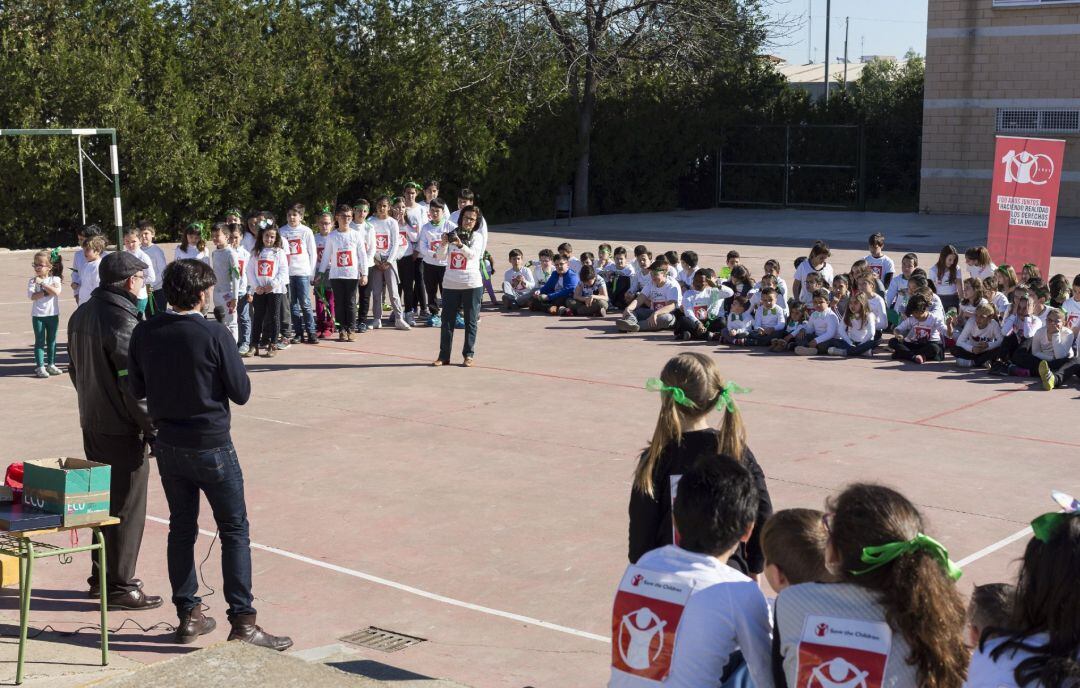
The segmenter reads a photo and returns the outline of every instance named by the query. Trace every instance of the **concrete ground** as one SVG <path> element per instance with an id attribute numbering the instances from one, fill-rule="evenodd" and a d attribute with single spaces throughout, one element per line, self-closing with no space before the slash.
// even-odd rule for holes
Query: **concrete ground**
<path id="1" fill-rule="evenodd" d="M 1026 540 L 1024 529 L 1032 517 L 1050 508 L 1049 490 L 1080 491 L 1071 450 L 1080 447 L 1080 427 L 1071 423 L 1074 388 L 1046 393 L 1030 382 L 959 371 L 949 363 L 910 367 L 879 357 L 860 360 L 808 359 L 674 341 L 668 334 L 616 335 L 612 321 L 484 311 L 474 368 L 433 368 L 438 332 L 382 330 L 361 335 L 355 343 L 295 346 L 273 360 L 249 360 L 254 392 L 246 407 L 234 408 L 234 438 L 246 475 L 259 620 L 271 632 L 292 634 L 300 657 L 329 663 L 364 677 L 439 677 L 478 687 L 600 685 L 608 673 L 612 591 L 626 563 L 626 501 L 636 456 L 649 441 L 658 400 L 642 388 L 671 355 L 690 348 L 716 355 L 726 374 L 753 392 L 739 398 L 751 445 L 767 475 L 774 505 L 817 507 L 850 480 L 877 480 L 900 488 L 925 510 L 931 534 L 966 566 L 961 588 L 1009 578 Z M 759 210 L 687 213 L 686 226 L 670 226 L 671 214 L 576 220 L 570 233 L 543 223 L 493 228 L 491 251 L 501 274 L 508 249 L 519 246 L 528 255 L 573 235 L 575 251 L 593 250 L 600 241 L 633 245 L 644 236 L 655 250 L 694 248 L 706 266 L 736 247 L 758 275 L 766 258 L 779 259 L 790 282 L 793 260 L 809 245 L 803 214 L 758 215 Z M 0 255 L 0 463 L 82 452 L 73 387 L 64 379 L 31 378 L 30 311 L 23 290 L 31 271 L 28 253 Z M 95 622 L 95 607 L 78 594 L 89 567 L 85 558 L 67 567 L 46 559 L 36 567 L 32 623 L 67 632 Z M 140 631 L 131 621 L 112 637 L 117 657 L 149 664 L 225 640 L 224 605 L 220 592 L 204 595 L 220 629 L 191 648 L 172 645 L 166 630 Z M 169 595 L 164 563 L 168 513 L 155 473 L 150 480 L 148 519 L 139 570 L 149 593 Z M 369 625 L 427 639 L 395 654 L 352 648 L 339 639 Z M 845 229 L 820 236 L 863 236 L 884 225 L 848 213 L 815 213 L 814 222 Z M 220 591 L 219 548 L 207 514 L 197 558 L 207 557 L 204 585 Z M 894 260 L 905 247 L 900 234 L 923 234 L 927 219 L 916 215 L 885 229 Z M 982 242 L 972 229 L 952 234 L 942 225 L 920 257 L 925 261 L 947 240 L 963 247 Z M 129 617 L 145 627 L 176 621 L 168 609 L 109 617 L 114 630 Z M 46 678 L 55 660 L 31 647 L 27 675 Z M 0 593 L 1 636 L 17 617 L 14 591 Z M 51 657 L 95 668 L 93 652 L 60 649 Z M 10 644 L 0 644 L 0 682 L 15 675 Z M 1052 269 L 1071 276 L 1080 271 L 1080 258 L 1054 258 Z M 834 251 L 834 265 L 845 267 L 865 252 Z M 78 635 L 75 643 L 94 648 L 93 630 Z"/>

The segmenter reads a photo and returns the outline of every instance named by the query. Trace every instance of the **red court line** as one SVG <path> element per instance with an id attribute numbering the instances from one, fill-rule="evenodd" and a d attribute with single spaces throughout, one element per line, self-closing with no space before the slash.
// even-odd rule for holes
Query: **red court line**
<path id="1" fill-rule="evenodd" d="M 1074 448 L 1080 448 L 1080 443 L 1076 443 L 1056 440 L 935 424 L 928 421 L 1023 390 L 1009 390 L 923 419 L 909 420 L 843 411 L 838 411 L 771 402 L 746 399 L 739 399 L 739 403 L 842 417 L 884 422 L 965 433 Z M 490 366 L 477 365 L 475 368 L 528 376 L 638 390 L 644 391 L 644 387 L 614 382 L 531 371 Z M 352 353 L 399 358 L 407 360 L 426 361 L 427 359 L 399 354 L 353 349 L 323 343 L 324 347 L 338 349 Z"/>

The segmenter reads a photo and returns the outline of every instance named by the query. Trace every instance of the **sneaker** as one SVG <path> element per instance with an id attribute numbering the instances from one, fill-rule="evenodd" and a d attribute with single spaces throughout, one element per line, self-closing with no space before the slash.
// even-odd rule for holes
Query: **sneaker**
<path id="1" fill-rule="evenodd" d="M 287 350 L 291 345 L 293 343 L 292 340 L 282 337 L 278 344 L 276 348 L 278 350 Z"/>
<path id="2" fill-rule="evenodd" d="M 676 337 L 684 341 L 689 341 L 692 337 L 692 333 L 688 331 L 684 331 Z"/>
<path id="3" fill-rule="evenodd" d="M 558 309 L 557 315 L 561 317 L 569 317 L 573 315 L 572 311 L 567 307 L 563 306 Z"/>
<path id="4" fill-rule="evenodd" d="M 240 350 L 240 356 L 243 358 L 247 358 L 252 357 L 253 353 L 252 348 L 246 347 Z"/>
<path id="5" fill-rule="evenodd" d="M 294 335 L 289 338 L 288 342 L 291 346 L 291 344 L 297 344 L 302 343 L 303 339 L 301 335 Z"/>
<path id="6" fill-rule="evenodd" d="M 51 363 L 45 366 L 46 372 L 51 376 L 58 376 L 63 374 L 63 371 Z"/>
<path id="7" fill-rule="evenodd" d="M 455 329 L 461 329 L 465 327 L 465 322 L 462 314 L 458 313 L 455 318 Z"/>
<path id="8" fill-rule="evenodd" d="M 441 328 L 442 324 L 441 317 L 436 314 L 432 314 L 429 319 L 429 326 L 435 328 Z"/>
<path id="9" fill-rule="evenodd" d="M 371 329 L 381 329 L 382 325 L 382 320 L 381 315 L 380 317 L 374 318 L 371 324 Z"/>
<path id="10" fill-rule="evenodd" d="M 956 361 L 957 366 L 963 368 L 969 368 L 973 367 L 973 360 L 965 358 L 957 358 Z"/>
<path id="11" fill-rule="evenodd" d="M 800 346 L 796 346 L 794 351 L 796 355 L 801 356 L 812 356 L 817 354 L 817 350 L 816 347 Z"/>
<path id="12" fill-rule="evenodd" d="M 399 316 L 395 321 L 394 325 L 396 329 L 406 331 L 411 330 L 411 326 L 407 323 L 405 319 Z"/>
<path id="13" fill-rule="evenodd" d="M 309 344 L 315 344 L 315 345 L 319 344 L 319 339 L 314 332 L 309 332 L 303 342 Z"/>
<path id="14" fill-rule="evenodd" d="M 367 332 L 369 328 L 366 322 L 361 322 L 357 325 L 356 332 L 359 334 Z"/>
<path id="15" fill-rule="evenodd" d="M 44 366 L 40 366 L 35 368 L 35 374 L 37 378 L 45 379 L 50 377 L 49 373 L 46 370 Z"/>
<path id="16" fill-rule="evenodd" d="M 842 348 L 836 347 L 830 347 L 827 351 L 828 355 L 838 357 L 845 357 L 848 355 L 848 351 Z"/>
<path id="17" fill-rule="evenodd" d="M 1009 366 L 1003 362 L 998 361 L 992 364 L 990 368 L 990 374 L 1002 376 L 1007 376 L 1009 373 Z"/>
<path id="18" fill-rule="evenodd" d="M 244 354 L 249 352 L 250 351 L 250 347 L 248 344 L 244 344 L 239 347 L 239 353 L 243 358 Z"/>
<path id="19" fill-rule="evenodd" d="M 1017 366 L 1011 366 L 1009 370 L 1009 375 L 1016 377 L 1031 377 L 1031 370 Z"/>
<path id="20" fill-rule="evenodd" d="M 640 330 L 640 326 L 636 320 L 626 319 L 621 319 L 616 322 L 617 329 L 621 332 L 628 333 L 635 333 Z"/>
<path id="21" fill-rule="evenodd" d="M 921 365 L 925 362 L 925 358 L 921 355 L 916 355 L 911 359 L 913 363 L 920 365 Z"/>
<path id="22" fill-rule="evenodd" d="M 1039 376 L 1041 379 L 1044 390 L 1049 391 L 1054 389 L 1056 382 L 1053 371 L 1049 370 L 1048 362 L 1044 360 L 1040 362 L 1038 370 Z"/>
<path id="23" fill-rule="evenodd" d="M 404 319 L 407 324 L 411 327 L 416 327 L 416 317 L 414 312 L 410 311 L 404 315 Z"/>

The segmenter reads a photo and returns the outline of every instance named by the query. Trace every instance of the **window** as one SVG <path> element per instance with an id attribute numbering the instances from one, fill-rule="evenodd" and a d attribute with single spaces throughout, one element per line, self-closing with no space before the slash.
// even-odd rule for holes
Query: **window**
<path id="1" fill-rule="evenodd" d="M 1019 7 L 1042 6 L 1049 6 L 1067 4 L 1076 4 L 1079 0 L 993 0 L 993 7 Z"/>
<path id="2" fill-rule="evenodd" d="M 1033 133 L 1042 133 L 1073 134 L 1080 133 L 1080 109 L 1072 109 L 1050 108 L 1046 109 L 1024 108 L 998 108 L 996 122 L 996 131 L 1004 133 L 1018 132 Z"/>

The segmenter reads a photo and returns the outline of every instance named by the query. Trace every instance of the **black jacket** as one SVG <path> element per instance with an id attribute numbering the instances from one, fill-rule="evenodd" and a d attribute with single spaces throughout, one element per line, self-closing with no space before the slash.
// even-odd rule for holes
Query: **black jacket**
<path id="1" fill-rule="evenodd" d="M 81 426 L 84 430 L 104 434 L 153 436 L 154 430 L 144 402 L 138 401 L 130 391 L 127 376 L 130 337 L 140 317 L 134 296 L 123 290 L 103 285 L 94 290 L 89 300 L 75 310 L 68 322 L 69 373 L 77 392 Z"/>
<path id="2" fill-rule="evenodd" d="M 718 431 L 711 429 L 682 433 L 681 442 L 668 444 L 657 462 L 653 475 L 654 494 L 650 497 L 632 486 L 629 508 L 629 561 L 634 564 L 647 551 L 673 543 L 671 503 L 670 476 L 685 474 L 700 460 L 715 457 L 718 452 Z M 748 542 L 740 546 L 727 563 L 745 574 L 760 573 L 764 570 L 764 558 L 760 544 L 760 530 L 773 511 L 764 475 L 752 452 L 747 447 L 743 459 L 753 478 L 759 493 L 759 507 L 752 534 Z"/>

